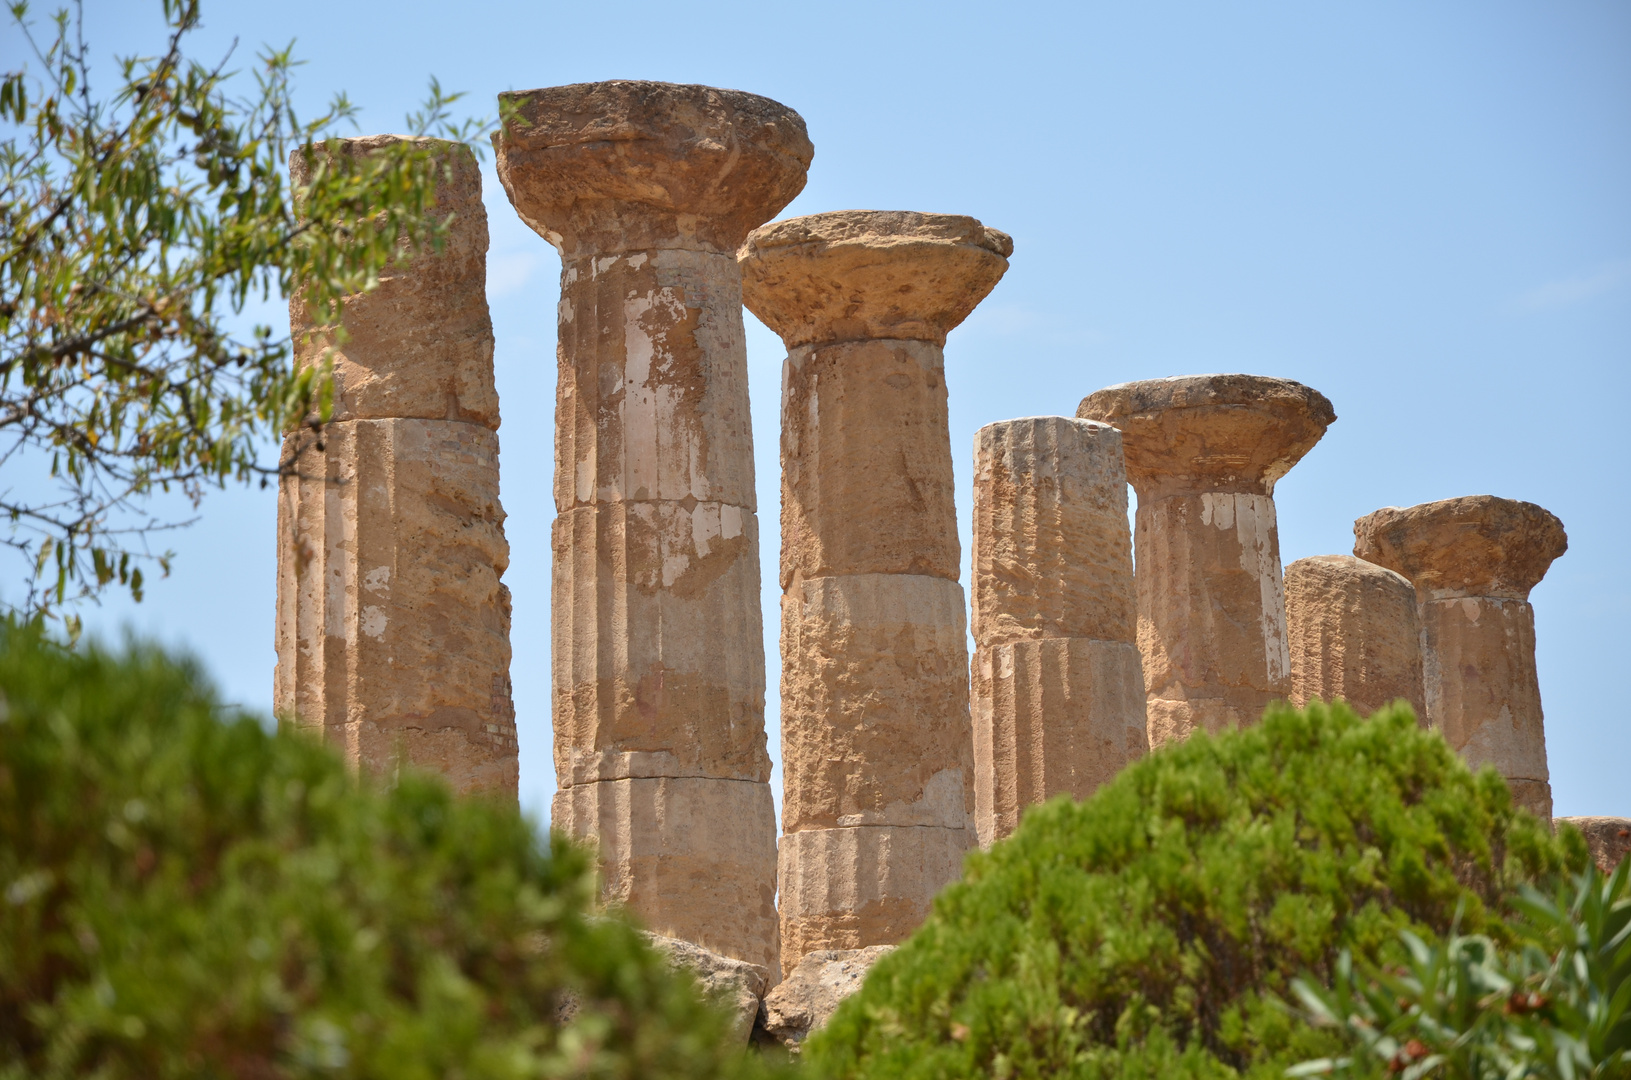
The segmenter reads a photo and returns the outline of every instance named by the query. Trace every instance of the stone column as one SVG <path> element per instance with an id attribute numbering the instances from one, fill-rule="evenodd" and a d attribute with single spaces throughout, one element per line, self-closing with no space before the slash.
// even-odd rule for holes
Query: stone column
<path id="1" fill-rule="evenodd" d="M 510 691 L 510 595 L 500 579 L 509 562 L 499 495 L 499 409 L 493 374 L 493 337 L 484 290 L 488 237 L 478 165 L 467 147 L 444 143 L 449 172 L 437 189 L 437 208 L 455 215 L 446 247 L 386 270 L 376 291 L 345 301 L 345 342 L 315 322 L 296 291 L 289 310 L 297 363 L 315 365 L 329 355 L 334 363 L 334 418 L 318 433 L 305 428 L 284 439 L 279 494 L 275 707 L 341 747 L 353 764 L 384 772 L 400 760 L 444 774 L 455 788 L 517 795 L 517 749 Z M 343 140 L 345 152 L 360 155 L 397 141 L 392 135 Z M 296 184 L 307 174 L 299 152 L 290 161 Z"/>
<path id="2" fill-rule="evenodd" d="M 764 726 L 764 668 L 757 522 L 738 245 L 801 190 L 813 151 L 799 115 L 758 95 L 706 87 L 618 81 L 503 94 L 500 106 L 514 115 L 495 140 L 498 173 L 518 214 L 562 254 L 556 440 L 552 664 L 556 773 L 553 826 L 574 835 L 598 837 L 606 899 L 627 904 L 652 931 L 776 971 L 776 831 Z"/>
<path id="3" fill-rule="evenodd" d="M 1568 546 L 1563 525 L 1553 514 L 1531 503 L 1480 495 L 1377 511 L 1355 522 L 1355 555 L 1399 572 L 1414 583 L 1420 609 L 1426 717 L 1474 768 L 1489 763 L 1507 779 L 1516 803 L 1549 820 L 1551 801 L 1541 700 L 1535 661 L 1534 614 L 1527 595 Z"/>
<path id="4" fill-rule="evenodd" d="M 784 970 L 815 949 L 849 949 L 898 942 L 923 921 L 935 891 L 960 875 L 962 855 L 973 843 L 967 644 L 944 377 L 944 338 L 1000 280 L 1013 245 L 1008 237 L 968 217 L 855 211 L 792 219 L 757 230 L 741 251 L 746 304 L 787 343 L 782 411 L 782 747 L 784 776 L 781 915 Z"/>
<path id="5" fill-rule="evenodd" d="M 1121 432 L 1105 423 L 1045 415 L 986 425 L 975 436 L 973 564 L 973 705 L 975 821 L 983 847 L 1012 833 L 1025 809 L 1061 793 L 1082 800 L 1148 749 L 1144 682 L 1136 640 L 1136 596 Z"/>
<path id="6" fill-rule="evenodd" d="M 1344 700 L 1362 716 L 1398 700 L 1405 700 L 1425 723 L 1421 653 L 1415 591 L 1408 580 L 1392 571 L 1349 555 L 1326 555 L 1301 559 L 1286 567 L 1284 577 L 1293 704 L 1301 708 L 1311 700 Z"/>
<path id="7" fill-rule="evenodd" d="M 1077 416 L 1113 424 L 1123 431 L 1128 475 L 1138 495 L 1135 530 L 1140 648 L 1148 697 L 1149 738 L 1152 748 L 1202 729 L 1214 732 L 1255 723 L 1266 705 L 1292 691 L 1273 485 L 1319 440 L 1335 416 L 1329 401 L 1316 391 L 1290 380 L 1234 374 L 1179 377 L 1120 384 L 1094 393 L 1082 401 Z"/>

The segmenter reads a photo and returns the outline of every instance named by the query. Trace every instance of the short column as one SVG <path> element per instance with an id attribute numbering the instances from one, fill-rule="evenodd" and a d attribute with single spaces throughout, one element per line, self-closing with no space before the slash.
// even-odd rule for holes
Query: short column
<path id="1" fill-rule="evenodd" d="M 383 272 L 377 290 L 345 301 L 345 340 L 315 322 L 296 288 L 289 309 L 297 363 L 310 366 L 333 359 L 334 417 L 318 431 L 303 429 L 284 438 L 279 492 L 275 707 L 339 746 L 354 765 L 384 773 L 401 761 L 442 774 L 460 791 L 491 791 L 515 798 L 518 776 L 514 715 L 510 692 L 510 598 L 501 578 L 509 562 L 499 495 L 498 403 L 493 376 L 493 337 L 484 290 L 488 235 L 478 166 L 467 147 L 442 143 L 447 171 L 437 188 L 437 209 L 455 215 L 444 250 L 419 254 Z M 392 135 L 342 140 L 342 153 L 365 154 L 397 141 Z M 296 184 L 306 175 L 306 163 L 297 151 L 290 164 Z"/>
<path id="2" fill-rule="evenodd" d="M 1318 392 L 1293 381 L 1247 375 L 1204 375 L 1126 383 L 1098 391 L 1082 401 L 1077 416 L 1113 424 L 1123 431 L 1128 476 L 1138 494 L 1135 533 L 1140 648 L 1148 698 L 1149 739 L 1153 748 L 1203 729 L 1212 732 L 1255 724 L 1270 701 L 1287 698 L 1292 688 L 1273 485 L 1316 443 L 1336 417 L 1329 401 Z"/>
<path id="3" fill-rule="evenodd" d="M 1144 684 L 1136 639 L 1136 596 L 1121 432 L 1104 423 L 1046 415 L 1000 422 L 982 427 L 975 437 L 973 564 L 973 701 L 975 822 L 981 844 L 985 847 L 1013 832 L 1026 808 L 1061 793 L 1082 800 L 1148 749 Z"/>
<path id="4" fill-rule="evenodd" d="M 738 245 L 801 190 L 813 152 L 800 116 L 774 101 L 734 90 L 619 80 L 504 94 L 500 105 L 511 118 L 495 139 L 498 173 L 518 214 L 561 253 L 553 545 L 552 649 L 556 792 L 551 824 L 572 835 L 597 837 L 606 898 L 625 903 L 655 932 L 776 971 L 776 830 L 763 716 L 765 684 L 755 489 Z"/>
<path id="5" fill-rule="evenodd" d="M 1426 717 L 1422 688 L 1422 666 L 1415 592 L 1409 581 L 1392 571 L 1349 555 L 1329 555 L 1304 558 L 1285 567 L 1284 579 L 1293 704 L 1301 708 L 1312 700 L 1343 701 L 1363 716 L 1399 700 L 1407 702 L 1423 723 Z"/>
<path id="6" fill-rule="evenodd" d="M 1414 582 L 1422 631 L 1426 718 L 1475 767 L 1489 763 L 1507 779 L 1516 803 L 1549 821 L 1551 801 L 1541 699 L 1535 660 L 1534 614 L 1527 597 L 1555 559 L 1568 549 L 1563 523 L 1536 504 L 1482 495 L 1377 511 L 1355 522 L 1355 555 L 1399 572 Z"/>
<path id="7" fill-rule="evenodd" d="M 971 218 L 899 212 L 843 212 L 786 220 L 756 231 L 741 250 L 746 304 L 787 343 L 782 410 L 782 747 L 784 774 L 781 917 L 784 971 L 809 951 L 898 943 L 921 923 L 937 890 L 960 875 L 962 855 L 974 843 L 966 622 L 954 501 L 943 350 L 946 333 L 961 322 L 1004 274 L 1012 241 Z"/>

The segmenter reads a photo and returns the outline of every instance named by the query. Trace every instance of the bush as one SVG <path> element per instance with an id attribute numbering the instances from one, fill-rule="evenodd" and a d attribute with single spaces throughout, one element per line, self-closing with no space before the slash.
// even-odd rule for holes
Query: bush
<path id="1" fill-rule="evenodd" d="M 763 1068 L 727 1039 L 728 1020 L 620 921 L 592 917 L 593 870 L 584 853 L 556 836 L 544 842 L 512 807 L 456 799 L 436 780 L 408 775 L 388 789 L 355 780 L 333 753 L 300 734 L 269 733 L 251 717 L 221 709 L 197 671 L 150 648 L 64 651 L 30 629 L 0 629 L 0 1077 L 138 1077 L 689 1077 L 747 1075 Z"/>
<path id="2" fill-rule="evenodd" d="M 1548 895 L 1527 885 L 1516 902 L 1518 947 L 1503 949 L 1488 937 L 1452 931 L 1447 940 L 1426 941 L 1407 931 L 1400 934 L 1410 956 L 1406 966 L 1357 974 L 1346 951 L 1339 957 L 1332 988 L 1321 988 L 1298 979 L 1292 985 L 1315 1023 L 1341 1029 L 1351 1041 L 1347 1057 L 1309 1061 L 1291 1071 L 1298 1076 L 1338 1075 L 1357 1078 L 1379 1078 L 1398 1073 L 1402 1080 L 1431 1076 L 1454 1080 L 1505 1080 L 1516 1077 L 1544 1080 L 1621 1080 L 1631 1076 L 1631 860 L 1605 880 L 1594 865 Z"/>
<path id="3" fill-rule="evenodd" d="M 1278 1076 L 1293 1063 L 1330 1054 L 1341 1039 L 1300 1019 L 1283 1001 L 1292 979 L 1305 971 L 1327 978 L 1341 949 L 1376 963 L 1397 956 L 1400 929 L 1447 932 L 1459 909 L 1464 927 L 1506 940 L 1502 904 L 1517 884 L 1584 867 L 1588 856 L 1578 836 L 1553 839 L 1546 825 L 1513 808 L 1504 783 L 1491 770 L 1473 775 L 1437 734 L 1421 730 L 1407 707 L 1393 707 L 1362 721 L 1345 707 L 1314 704 L 1302 712 L 1275 706 L 1256 728 L 1166 748 L 1133 765 L 1084 804 L 1058 799 L 1030 812 L 1010 839 L 968 859 L 965 878 L 938 896 L 930 919 L 904 946 L 878 963 L 865 985 L 806 1046 L 806 1065 L 832 1077 L 1035 1077 Z"/>

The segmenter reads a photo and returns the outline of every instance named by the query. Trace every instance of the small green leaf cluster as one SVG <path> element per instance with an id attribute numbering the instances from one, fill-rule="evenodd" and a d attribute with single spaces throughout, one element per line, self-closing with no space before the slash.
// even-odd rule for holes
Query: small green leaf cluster
<path id="1" fill-rule="evenodd" d="M 1439 1077 L 1449 1080 L 1625 1080 L 1631 1073 L 1631 862 L 1627 859 L 1606 880 L 1593 864 L 1582 874 L 1557 882 L 1551 894 L 1525 885 L 1514 903 L 1516 944 L 1505 949 L 1486 935 L 1461 934 L 1457 925 L 1446 938 L 1425 940 L 1408 930 L 1400 933 L 1409 959 L 1393 970 L 1370 966 L 1361 975 L 1346 951 L 1340 957 L 1329 989 L 1299 978 L 1293 986 L 1313 1022 L 1340 1030 L 1352 1041 L 1347 1056 L 1310 1060 L 1289 1071 L 1294 1076 L 1399 1077 L 1403 1080 Z"/>
<path id="2" fill-rule="evenodd" d="M 150 648 L 64 650 L 31 628 L 0 624 L 0 1078 L 339 1077 L 353 1078 L 722 1077 L 764 1075 L 768 1066 L 729 1038 L 729 1015 L 698 997 L 693 979 L 673 972 L 626 921 L 594 915 L 592 860 L 558 835 L 544 841 L 513 807 L 453 797 L 440 782 L 408 774 L 388 788 L 357 781 L 330 750 L 300 733 L 270 733 L 253 718 L 221 708 L 197 671 Z"/>
<path id="3" fill-rule="evenodd" d="M 1512 806 L 1505 784 L 1492 772 L 1471 773 L 1439 735 L 1423 730 L 1402 704 L 1362 720 L 1344 706 L 1313 704 L 1303 710 L 1272 706 L 1258 726 L 1212 738 L 1202 734 L 1136 762 L 1084 803 L 1060 798 L 1032 810 L 1009 839 L 968 858 L 964 878 L 937 897 L 930 919 L 906 944 L 878 963 L 864 986 L 805 1047 L 806 1066 L 827 1077 L 1269 1077 L 1340 1046 L 1336 1033 L 1313 1026 L 1283 1003 L 1292 980 L 1307 971 L 1327 978 L 1341 951 L 1380 963 L 1398 952 L 1400 930 L 1447 931 L 1458 914 L 1469 929 L 1505 940 L 1502 904 L 1518 884 L 1584 866 L 1588 856 L 1579 837 L 1553 839 L 1546 825 Z"/>
<path id="4" fill-rule="evenodd" d="M 32 48 L 32 63 L 0 77 L 0 336 L 0 460 L 38 475 L 39 482 L 0 489 L 0 512 L 11 527 L 0 539 L 28 560 L 28 593 L 6 601 L 19 612 L 51 611 L 117 583 L 141 599 L 143 562 L 168 570 L 168 556 L 149 557 L 145 536 L 175 523 L 143 513 L 153 492 L 179 490 L 197 503 L 207 487 L 276 478 L 279 466 L 263 459 L 266 439 L 303 420 L 326 421 L 331 382 L 326 364 L 296 368 L 288 336 L 263 325 L 239 332 L 247 303 L 298 293 L 323 322 L 336 323 L 344 298 L 371 290 L 390 262 L 440 247 L 452 222 L 433 208 L 447 160 L 429 140 L 406 141 L 366 157 L 332 153 L 299 185 L 284 178 L 291 150 L 334 146 L 329 136 L 357 111 L 342 94 L 319 117 L 301 118 L 293 107 L 291 49 L 264 51 L 246 75 L 188 58 L 183 47 L 200 22 L 199 0 L 162 0 L 169 36 L 159 55 L 122 57 L 112 93 L 96 93 L 80 20 L 58 11 L 49 34 L 37 40 L 26 2 L 9 5 L 20 38 Z M 410 132 L 466 142 L 479 130 L 451 120 L 453 101 L 433 80 L 425 108 L 410 118 Z"/>

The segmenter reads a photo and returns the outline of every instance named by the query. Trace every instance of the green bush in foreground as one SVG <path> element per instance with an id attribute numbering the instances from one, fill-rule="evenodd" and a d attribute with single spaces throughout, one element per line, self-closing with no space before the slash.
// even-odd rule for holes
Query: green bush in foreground
<path id="1" fill-rule="evenodd" d="M 1447 939 L 1425 941 L 1407 931 L 1402 933 L 1409 961 L 1393 970 L 1356 971 L 1348 953 L 1340 955 L 1330 989 L 1297 979 L 1292 985 L 1315 1023 L 1343 1030 L 1352 1048 L 1345 1057 L 1308 1061 L 1291 1071 L 1298 1076 L 1336 1075 L 1366 1080 L 1397 1074 L 1404 1080 L 1435 1076 L 1448 1080 L 1625 1080 L 1631 1073 L 1631 863 L 1626 860 L 1605 880 L 1592 865 L 1584 873 L 1558 884 L 1552 896 L 1525 885 L 1515 902 L 1517 946 L 1503 949 L 1487 936 L 1452 933 Z"/>
<path id="2" fill-rule="evenodd" d="M 927 923 L 901 948 L 878 963 L 864 986 L 805 1047 L 805 1066 L 829 1077 L 1279 1077 L 1287 1067 L 1340 1049 L 1340 1036 L 1305 1023 L 1284 1001 L 1292 979 L 1305 973 L 1326 981 L 1342 948 L 1364 961 L 1383 962 L 1400 954 L 1399 930 L 1448 931 L 1460 907 L 1463 928 L 1506 940 L 1502 906 L 1517 884 L 1584 868 L 1588 856 L 1578 835 L 1553 839 L 1546 826 L 1512 807 L 1504 783 L 1492 771 L 1472 774 L 1438 735 L 1419 729 L 1408 708 L 1386 709 L 1363 721 L 1343 706 L 1314 705 L 1303 711 L 1272 707 L 1257 727 L 1162 750 L 1133 765 L 1084 804 L 1058 799 L 1030 812 L 1012 838 L 968 859 L 965 879 L 942 892 Z"/>
<path id="3" fill-rule="evenodd" d="M 0 625 L 0 1077 L 460 1077 L 708 1077 L 758 1074 L 765 1067 L 726 1039 L 727 1021 L 622 922 L 591 917 L 593 870 L 581 851 L 559 839 L 543 841 L 513 808 L 453 798 L 437 781 L 409 776 L 387 791 L 355 781 L 334 754 L 300 735 L 269 734 L 248 715 L 222 713 L 196 672 L 150 649 L 66 652 L 28 631 Z M 557 1008 L 569 992 L 581 1005 L 564 1025 Z"/>

